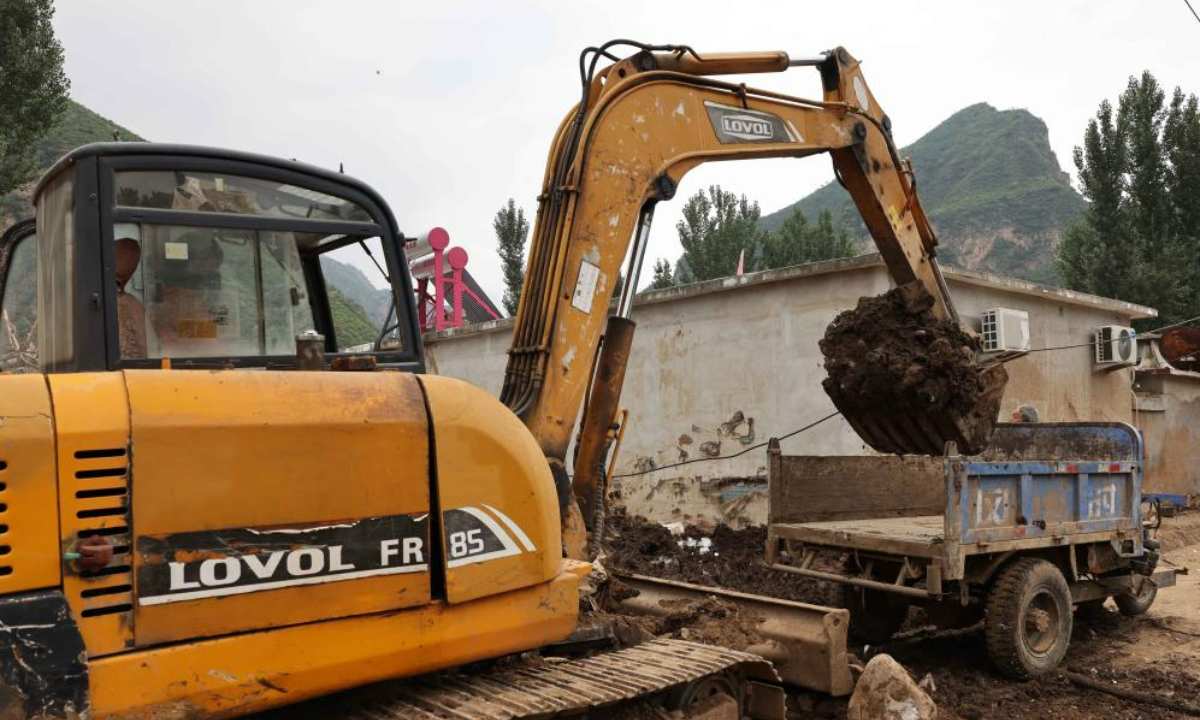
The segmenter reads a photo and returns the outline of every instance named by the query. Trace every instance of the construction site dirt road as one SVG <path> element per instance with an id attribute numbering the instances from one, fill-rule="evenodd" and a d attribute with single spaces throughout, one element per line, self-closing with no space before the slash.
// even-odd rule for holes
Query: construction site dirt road
<path id="1" fill-rule="evenodd" d="M 1097 617 L 1077 617 L 1074 638 L 1062 672 L 1024 683 L 1002 678 L 988 663 L 981 627 L 950 631 L 937 630 L 916 610 L 896 638 L 880 646 L 855 646 L 850 649 L 863 664 L 876 654 L 888 653 L 908 669 L 937 703 L 941 720 L 1093 720 L 1178 720 L 1198 716 L 1183 709 L 1200 703 L 1200 576 L 1184 575 L 1175 587 L 1163 589 L 1147 614 L 1133 618 L 1120 616 L 1110 602 Z M 677 534 L 658 524 L 620 515 L 614 517 L 603 562 L 618 570 L 808 602 L 824 602 L 829 589 L 818 581 L 765 569 L 759 563 L 766 529 L 760 527 L 734 531 L 722 525 L 707 531 L 690 527 Z M 674 608 L 668 618 L 627 618 L 621 640 L 626 643 L 660 636 L 737 648 L 752 646 L 758 641 L 753 618 L 717 599 Z M 1200 567 L 1200 511 L 1166 519 L 1157 534 L 1165 550 L 1165 560 L 1180 567 Z M 849 700 L 791 688 L 788 699 L 788 717 L 797 720 L 845 720 Z M 256 716 L 256 720 L 297 720 L 337 707 L 339 698 L 328 698 Z M 1077 684 L 1068 674 L 1092 679 L 1115 690 L 1145 694 L 1180 710 L 1121 697 Z M 505 662 L 542 662 L 534 656 Z"/>
<path id="2" fill-rule="evenodd" d="M 923 615 L 915 610 L 898 637 L 882 645 L 850 648 L 864 663 L 878 653 L 888 653 L 900 662 L 923 684 L 938 705 L 940 718 L 971 720 L 1033 720 L 1138 719 L 1173 720 L 1197 715 L 1115 696 L 1074 683 L 1062 672 L 1026 683 L 1001 678 L 989 664 L 980 627 L 944 632 L 925 622 Z M 1073 642 L 1065 663 L 1065 671 L 1096 680 L 1115 689 L 1148 694 L 1169 704 L 1200 706 L 1200 577 L 1180 575 L 1177 586 L 1163 589 L 1147 614 L 1133 619 L 1119 615 L 1110 602 L 1098 617 L 1077 617 Z M 762 569 L 755 563 L 755 553 L 761 553 L 764 528 L 733 531 L 721 525 L 711 532 L 688 530 L 676 537 L 659 525 L 623 517 L 611 540 L 613 566 L 644 574 L 653 574 L 697 584 L 724 584 L 736 589 L 809 602 L 821 602 L 826 596 L 821 582 Z M 1168 562 L 1184 567 L 1200 565 L 1200 512 L 1165 519 L 1158 533 Z M 789 710 L 795 718 L 846 718 L 847 701 L 800 691 L 790 696 Z"/>

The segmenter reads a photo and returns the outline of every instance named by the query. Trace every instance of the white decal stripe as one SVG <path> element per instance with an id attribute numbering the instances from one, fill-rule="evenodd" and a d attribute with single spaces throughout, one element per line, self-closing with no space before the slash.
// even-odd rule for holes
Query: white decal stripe
<path id="1" fill-rule="evenodd" d="M 508 552 L 512 554 L 521 552 L 511 537 L 493 518 L 476 507 L 467 506 L 458 509 L 469 514 L 481 521 L 500 541 Z"/>
<path id="2" fill-rule="evenodd" d="M 535 547 L 524 531 L 510 518 L 505 514 L 496 508 L 487 504 L 483 504 L 483 507 L 499 518 L 517 538 L 521 543 L 527 552 L 531 552 L 535 551 Z"/>
<path id="3" fill-rule="evenodd" d="M 785 120 L 786 126 L 792 142 L 804 142 L 804 138 L 795 127 L 791 120 Z"/>
<path id="4" fill-rule="evenodd" d="M 320 584 L 378 576 L 411 573 L 428 571 L 428 564 L 419 564 L 362 571 L 300 578 L 264 583 L 207 589 L 183 593 L 160 595 L 139 598 L 138 605 L 147 606 L 249 593 L 298 586 Z"/>
<path id="5" fill-rule="evenodd" d="M 520 554 L 519 548 L 513 547 L 482 554 L 470 555 L 448 561 L 447 568 L 454 568 L 470 564 L 479 563 L 487 561 Z"/>

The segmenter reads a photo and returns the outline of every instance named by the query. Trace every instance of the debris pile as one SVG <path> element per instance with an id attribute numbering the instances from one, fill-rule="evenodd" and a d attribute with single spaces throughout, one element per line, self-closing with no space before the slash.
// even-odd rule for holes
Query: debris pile
<path id="1" fill-rule="evenodd" d="M 827 585 L 819 581 L 788 573 L 766 569 L 762 565 L 767 529 L 761 526 L 735 530 L 720 524 L 709 534 L 694 527 L 685 527 L 680 535 L 674 535 L 664 526 L 628 514 L 615 514 L 610 518 L 605 542 L 608 566 L 616 571 L 729 589 L 754 594 L 815 604 L 827 604 Z"/>

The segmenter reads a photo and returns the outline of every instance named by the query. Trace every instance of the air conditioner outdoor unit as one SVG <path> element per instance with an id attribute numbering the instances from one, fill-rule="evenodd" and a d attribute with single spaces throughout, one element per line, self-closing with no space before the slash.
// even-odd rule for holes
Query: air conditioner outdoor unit
<path id="1" fill-rule="evenodd" d="M 1003 308 L 987 309 L 982 314 L 982 339 L 984 352 L 1019 351 L 1026 351 L 1030 349 L 1029 317 L 1027 312 Z"/>
<path id="2" fill-rule="evenodd" d="M 1102 326 L 1095 331 L 1095 362 L 1099 365 L 1131 365 L 1137 362 L 1137 350 L 1136 333 L 1134 329 L 1122 326 Z"/>

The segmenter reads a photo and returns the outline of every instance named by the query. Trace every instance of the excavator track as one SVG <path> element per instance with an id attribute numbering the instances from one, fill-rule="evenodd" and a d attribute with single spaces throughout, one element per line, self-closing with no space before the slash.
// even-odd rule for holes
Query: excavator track
<path id="1" fill-rule="evenodd" d="M 615 709 L 620 703 L 660 698 L 668 694 L 667 704 L 677 700 L 689 687 L 713 677 L 736 679 L 725 685 L 741 696 L 741 713 L 747 717 L 774 720 L 784 719 L 784 696 L 778 675 L 768 661 L 749 653 L 672 639 L 659 639 L 623 650 L 529 667 L 511 668 L 480 675 L 434 675 L 404 684 L 388 697 L 379 698 L 340 717 L 344 720 L 490 720 L 545 719 L 565 716 L 587 717 L 589 713 Z"/>

